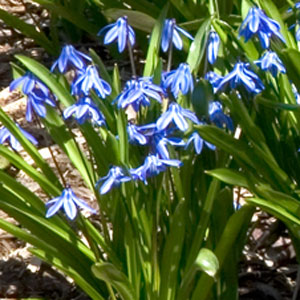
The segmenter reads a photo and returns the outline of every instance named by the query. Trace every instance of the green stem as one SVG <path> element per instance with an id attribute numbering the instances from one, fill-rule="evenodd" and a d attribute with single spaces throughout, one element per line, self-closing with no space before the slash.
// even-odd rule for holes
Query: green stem
<path id="1" fill-rule="evenodd" d="M 116 298 L 113 290 L 110 284 L 106 283 L 108 290 L 112 300 L 116 300 Z"/>
<path id="2" fill-rule="evenodd" d="M 135 65 L 133 54 L 133 50 L 131 45 L 129 39 L 127 39 L 127 43 L 129 56 L 131 65 L 132 73 L 132 74 L 135 79 L 137 75 Z"/>

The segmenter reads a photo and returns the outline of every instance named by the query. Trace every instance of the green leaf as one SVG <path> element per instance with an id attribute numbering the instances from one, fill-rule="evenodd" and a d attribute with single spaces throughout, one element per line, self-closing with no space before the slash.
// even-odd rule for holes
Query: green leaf
<path id="1" fill-rule="evenodd" d="M 206 49 L 207 40 L 211 23 L 210 17 L 209 19 L 208 17 L 201 25 L 195 37 L 195 38 L 190 47 L 189 52 L 187 59 L 187 63 L 189 64 L 192 73 L 197 73 L 200 64 Z"/>
<path id="2" fill-rule="evenodd" d="M 212 277 L 215 277 L 219 269 L 219 263 L 217 258 L 213 252 L 209 249 L 205 248 L 202 248 L 199 253 L 196 259 L 195 263 L 199 269 L 207 274 Z"/>
<path id="3" fill-rule="evenodd" d="M 146 32 L 149 33 L 151 32 L 155 23 L 155 19 L 150 16 L 147 14 L 140 11 L 136 11 L 125 9 L 112 8 L 104 11 L 104 15 L 115 20 L 119 18 L 120 17 L 127 16 L 128 18 L 128 23 L 132 26 L 138 29 Z"/>
<path id="4" fill-rule="evenodd" d="M 236 186 L 241 186 L 247 188 L 249 188 L 248 181 L 246 177 L 240 172 L 229 169 L 221 168 L 212 170 L 208 171 L 205 171 L 205 173 L 218 179 L 228 184 Z"/>
<path id="5" fill-rule="evenodd" d="M 38 183 L 47 194 L 56 196 L 60 194 L 60 189 L 55 186 L 51 181 L 33 167 L 31 166 L 26 162 L 25 162 L 23 158 L 17 154 L 9 150 L 9 149 L 2 145 L 0 145 L 0 155 L 1 155 L 11 162 L 13 165 L 22 170 Z"/>
<path id="6" fill-rule="evenodd" d="M 158 63 L 159 59 L 159 53 L 161 37 L 163 27 L 164 23 L 164 20 L 166 17 L 169 6 L 167 3 L 163 9 L 160 14 L 160 15 L 153 28 L 150 40 L 150 45 L 149 43 L 146 59 L 146 64 L 145 64 L 143 76 L 148 77 L 148 76 L 152 76 L 155 69 Z"/>
<path id="7" fill-rule="evenodd" d="M 137 299 L 135 295 L 134 290 L 125 274 L 118 270 L 113 264 L 107 263 L 97 263 L 92 266 L 92 271 L 96 277 L 112 285 L 118 292 L 123 300 L 132 300 Z"/>
<path id="8" fill-rule="evenodd" d="M 279 56 L 282 60 L 286 68 L 288 77 L 296 86 L 300 86 L 300 68 L 298 63 L 300 59 L 300 52 L 294 49 L 283 49 L 279 54 Z"/>
<path id="9" fill-rule="evenodd" d="M 58 98 L 66 107 L 73 104 L 75 100 L 71 95 L 69 91 L 62 86 L 58 81 L 55 75 L 49 71 L 46 67 L 41 64 L 33 59 L 30 58 L 22 55 L 16 55 L 15 57 L 29 70 L 45 83 L 46 85 Z"/>
<path id="10" fill-rule="evenodd" d="M 169 234 L 167 235 L 162 257 L 161 264 L 161 274 L 160 295 L 159 299 L 170 300 L 174 298 L 176 291 L 176 287 L 178 283 L 178 276 L 179 262 L 180 262 L 186 226 L 187 210 L 187 201 L 184 199 L 180 199 L 172 218 L 171 226 Z"/>
<path id="11" fill-rule="evenodd" d="M 201 79 L 195 84 L 195 86 L 191 96 L 191 99 L 194 110 L 198 118 L 201 119 L 203 115 L 204 116 L 208 116 L 208 112 L 209 102 L 213 100 L 214 96 L 212 90 L 211 85 L 207 80 Z"/>
<path id="12" fill-rule="evenodd" d="M 295 111 L 299 110 L 300 112 L 300 106 L 295 104 L 288 104 L 279 102 L 275 102 L 268 99 L 264 98 L 260 96 L 259 96 L 255 98 L 255 102 L 256 102 L 270 108 L 279 109 L 284 110 Z"/>
<path id="13" fill-rule="evenodd" d="M 127 130 L 127 120 L 125 112 L 123 110 L 119 110 L 118 115 L 117 121 L 117 125 L 119 140 L 119 148 L 121 163 L 125 165 L 126 166 L 128 166 L 129 160 L 129 148 Z"/>
<path id="14" fill-rule="evenodd" d="M 22 133 L 18 127 L 8 116 L 0 107 L 0 120 L 5 127 L 9 130 L 20 143 L 26 151 L 29 154 L 36 164 L 42 171 L 47 178 L 51 181 L 59 188 L 61 189 L 62 187 L 57 177 L 53 171 L 35 147 Z"/>
<path id="15" fill-rule="evenodd" d="M 43 260 L 51 265 L 55 266 L 55 267 L 63 272 L 68 276 L 73 279 L 74 279 L 75 283 L 88 295 L 94 300 L 104 300 L 108 298 L 104 298 L 102 293 L 101 292 L 99 288 L 99 283 L 97 284 L 94 283 L 89 281 L 86 277 L 85 273 L 82 273 L 78 272 L 73 268 L 67 265 L 66 264 L 64 260 L 54 256 L 50 256 L 48 251 L 47 251 L 40 249 L 36 249 L 30 248 L 32 249 L 29 249 L 32 254 Z M 96 289 L 98 286 L 98 290 Z"/>
<path id="16" fill-rule="evenodd" d="M 118 66 L 119 65 L 115 64 L 113 72 L 113 78 L 112 87 L 116 94 L 119 95 L 121 91 L 121 80 Z"/>
<path id="17" fill-rule="evenodd" d="M 281 204 L 276 201 L 273 201 L 269 199 L 253 198 L 247 198 L 246 201 L 251 204 L 257 206 L 276 217 L 285 222 L 291 222 L 300 225 L 300 220 L 299 216 L 295 216 L 291 211 L 289 211 L 284 203 Z M 282 199 L 288 202 L 290 201 L 286 199 Z"/>

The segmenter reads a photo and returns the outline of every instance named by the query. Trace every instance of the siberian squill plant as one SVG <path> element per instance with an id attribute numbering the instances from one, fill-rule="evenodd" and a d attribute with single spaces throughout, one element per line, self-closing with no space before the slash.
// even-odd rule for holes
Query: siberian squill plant
<path id="1" fill-rule="evenodd" d="M 38 183 L 47 197 L 45 201 L 0 169 L 0 208 L 20 223 L 21 227 L 0 219 L 0 227 L 31 244 L 31 252 L 67 275 L 93 299 L 158 299 L 163 300 L 238 299 L 238 263 L 246 239 L 250 221 L 256 206 L 272 214 L 287 225 L 299 258 L 299 186 L 299 109 L 296 99 L 300 81 L 299 54 L 294 37 L 286 28 L 275 5 L 270 1 L 259 1 L 255 7 L 250 7 L 239 27 L 220 19 L 220 9 L 211 3 L 206 5 L 210 15 L 201 21 L 197 32 L 190 31 L 173 18 L 167 18 L 168 7 L 164 8 L 155 24 L 151 35 L 143 73 L 137 73 L 142 68 L 133 50 L 139 46 L 136 33 L 126 15 L 98 31 L 99 41 L 113 48 L 115 43 L 118 51 L 130 61 L 131 77 L 121 79 L 117 63 L 110 73 L 94 50 L 84 54 L 72 45 L 65 45 L 50 71 L 38 62 L 21 55 L 15 56 L 27 70 L 14 66 L 15 79 L 10 86 L 11 90 L 19 88 L 27 99 L 26 120 L 46 129 L 80 174 L 92 196 L 89 202 L 76 195 L 76 189 L 63 173 L 50 146 L 49 151 L 57 170 L 53 170 L 39 153 L 36 139 L 14 122 L 0 108 L 0 120 L 3 126 L 0 130 L 0 154 Z M 246 188 L 254 195 L 240 203 L 238 197 L 233 197 L 233 187 Z M 26 151 L 34 162 L 34 167 L 22 159 L 22 151 Z M 84 145 L 79 145 L 76 137 L 80 134 L 84 139 Z M 72 83 L 66 79 L 65 73 L 72 74 Z"/>

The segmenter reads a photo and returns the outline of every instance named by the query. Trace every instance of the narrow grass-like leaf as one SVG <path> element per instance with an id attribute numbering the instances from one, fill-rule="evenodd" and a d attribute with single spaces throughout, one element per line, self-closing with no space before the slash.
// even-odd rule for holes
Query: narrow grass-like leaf
<path id="1" fill-rule="evenodd" d="M 159 61 L 159 54 L 161 37 L 164 21 L 166 17 L 169 6 L 167 3 L 161 12 L 160 15 L 153 28 L 150 40 L 150 45 L 149 43 L 146 59 L 146 63 L 144 69 L 143 76 L 148 77 L 148 76 L 152 76 L 155 69 Z"/>
<path id="2" fill-rule="evenodd" d="M 174 299 L 178 283 L 178 276 L 179 262 L 180 262 L 183 244 L 186 226 L 187 210 L 187 201 L 181 198 L 172 217 L 172 220 L 169 233 L 166 238 L 166 242 L 164 247 L 163 252 L 161 263 L 161 276 L 160 295 L 159 299 L 163 299 L 168 300 Z"/>
<path id="3" fill-rule="evenodd" d="M 32 249 L 32 248 L 28 250 L 34 255 L 48 263 L 54 266 L 63 272 L 69 277 L 74 279 L 75 283 L 88 295 L 94 300 L 103 300 L 107 299 L 104 292 L 103 294 L 100 290 L 101 289 L 95 289 L 96 285 L 88 281 L 88 280 L 83 274 L 85 273 L 81 273 L 77 272 L 73 267 L 67 266 L 64 260 L 60 259 L 57 257 L 53 256 L 49 256 L 49 252 L 41 249 Z M 99 288 L 99 283 L 98 286 Z"/>
<path id="4" fill-rule="evenodd" d="M 289 211 L 284 204 L 283 202 L 281 206 L 281 204 L 270 199 L 266 200 L 267 199 L 255 198 L 247 198 L 246 201 L 251 204 L 257 206 L 258 206 L 268 212 L 285 222 L 287 221 L 290 222 L 300 225 L 300 220 L 299 216 L 300 215 L 296 216 Z"/>
<path id="5" fill-rule="evenodd" d="M 36 164 L 42 171 L 47 178 L 54 184 L 59 188 L 63 188 L 62 187 L 57 177 L 53 171 L 47 163 L 42 157 L 34 145 L 29 142 L 16 125 L 0 107 L 0 120 L 5 127 L 10 131 L 20 143 L 26 151 L 29 154 Z"/>
<path id="6" fill-rule="evenodd" d="M 187 63 L 189 64 L 192 73 L 197 73 L 200 64 L 206 49 L 207 40 L 211 23 L 210 17 L 209 19 L 208 17 L 201 25 L 195 37 L 195 38 L 190 47 L 189 52 L 187 59 Z"/>
<path id="7" fill-rule="evenodd" d="M 60 193 L 60 189 L 58 188 L 49 180 L 42 174 L 39 172 L 33 167 L 28 164 L 22 157 L 15 153 L 10 150 L 4 146 L 0 144 L 0 154 L 10 161 L 13 165 L 22 170 L 38 183 L 41 186 L 44 191 L 50 195 L 59 195 Z"/>
<path id="8" fill-rule="evenodd" d="M 205 173 L 218 179 L 228 184 L 236 186 L 241 186 L 247 188 L 249 188 L 248 181 L 246 177 L 240 172 L 235 171 L 230 169 L 224 168 L 220 168 L 218 169 L 210 170 L 205 172 Z"/>
<path id="9" fill-rule="evenodd" d="M 119 142 L 119 149 L 121 162 L 126 166 L 128 166 L 129 160 L 129 148 L 127 130 L 127 119 L 125 114 L 123 110 L 119 110 L 117 121 L 118 134 Z"/>

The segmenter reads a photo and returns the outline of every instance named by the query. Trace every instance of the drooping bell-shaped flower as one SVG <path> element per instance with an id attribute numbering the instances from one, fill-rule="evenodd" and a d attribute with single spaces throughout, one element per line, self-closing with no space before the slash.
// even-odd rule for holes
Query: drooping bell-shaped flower
<path id="1" fill-rule="evenodd" d="M 150 106 L 150 99 L 154 99 L 160 103 L 161 103 L 163 94 L 164 94 L 164 90 L 160 86 L 153 84 L 152 79 L 148 77 L 140 77 L 140 78 L 127 81 L 125 85 L 124 89 L 120 95 L 113 102 L 117 102 L 118 108 L 126 109 L 130 104 L 136 112 L 138 111 L 141 105 L 144 106 Z"/>
<path id="2" fill-rule="evenodd" d="M 186 118 L 190 120 L 195 124 L 199 124 L 199 121 L 195 114 L 191 111 L 187 109 L 182 108 L 178 103 L 172 102 L 169 106 L 168 110 L 162 114 L 159 118 L 156 123 L 157 129 L 161 131 L 166 129 L 170 124 L 174 124 L 179 130 L 183 132 L 187 130 L 189 126 L 187 121 L 185 120 Z"/>
<path id="3" fill-rule="evenodd" d="M 179 91 L 184 95 L 188 93 L 193 91 L 194 87 L 194 82 L 192 74 L 191 74 L 189 65 L 186 63 L 181 63 L 177 69 L 163 74 L 162 79 L 162 85 L 165 90 L 166 90 L 170 89 L 175 98 L 177 98 L 179 93 Z"/>
<path id="4" fill-rule="evenodd" d="M 118 50 L 119 52 L 123 52 L 128 42 L 130 43 L 131 47 L 133 47 L 135 43 L 135 33 L 131 26 L 128 24 L 128 20 L 126 16 L 117 19 L 115 23 L 107 25 L 98 32 L 98 36 L 104 33 L 105 31 L 104 44 L 106 45 L 111 43 L 115 41 L 117 41 L 118 45 Z"/>
<path id="5" fill-rule="evenodd" d="M 204 140 L 197 132 L 193 132 L 188 139 L 186 143 L 185 149 L 187 149 L 191 143 L 192 144 L 194 145 L 195 152 L 199 155 L 202 151 L 204 145 L 208 147 L 211 150 L 215 150 L 216 148 L 216 146 Z"/>
<path id="6" fill-rule="evenodd" d="M 159 155 L 148 155 L 145 160 L 143 165 L 135 169 L 131 169 L 130 172 L 131 175 L 141 180 L 146 184 L 147 184 L 147 178 L 158 175 L 159 173 L 164 171 L 169 167 L 178 167 L 182 166 L 183 163 L 179 160 L 175 159 L 162 159 L 157 156 Z"/>
<path id="7" fill-rule="evenodd" d="M 280 72 L 284 74 L 286 73 L 286 70 L 282 62 L 276 53 L 277 52 L 270 51 L 268 51 L 258 60 L 254 62 L 263 70 L 266 71 L 270 71 L 274 77 Z"/>
<path id="8" fill-rule="evenodd" d="M 194 39 L 189 33 L 178 26 L 176 24 L 176 20 L 174 19 L 166 19 L 164 23 L 164 25 L 162 33 L 161 45 L 163 52 L 167 52 L 172 42 L 178 50 L 182 50 L 183 44 L 180 34 L 182 34 L 192 40 L 194 40 Z"/>
<path id="9" fill-rule="evenodd" d="M 222 105 L 219 101 L 213 101 L 209 103 L 209 107 L 208 112 L 210 121 L 216 125 L 217 126 L 221 128 L 227 127 L 229 130 L 233 131 L 234 129 L 233 122 L 231 118 L 227 115 L 224 113 Z"/>
<path id="10" fill-rule="evenodd" d="M 6 127 L 2 127 L 0 130 L 0 144 L 4 144 L 2 143 L 8 142 L 12 149 L 16 150 L 14 151 L 19 151 L 22 147 L 20 143 L 15 137 Z M 23 129 L 17 124 L 17 125 L 21 132 L 25 137 L 27 139 L 33 144 L 37 146 L 38 142 L 33 136 Z"/>
<path id="11" fill-rule="evenodd" d="M 239 32 L 239 36 L 244 36 L 246 43 L 253 35 L 257 35 L 259 39 L 261 44 L 264 49 L 269 48 L 270 44 L 270 40 L 273 35 L 277 37 L 284 42 L 285 42 L 284 38 L 280 32 L 280 27 L 279 23 L 272 19 L 267 16 L 264 11 L 256 7 L 252 7 L 249 11 L 245 19 L 242 23 Z"/>
<path id="12" fill-rule="evenodd" d="M 78 102 L 68 107 L 64 110 L 63 115 L 64 119 L 69 119 L 72 115 L 76 119 L 79 124 L 83 124 L 84 123 L 88 120 L 90 120 L 94 123 L 100 126 L 105 125 L 105 118 L 104 116 L 95 104 L 90 97 L 83 97 L 78 100 Z"/>
<path id="13" fill-rule="evenodd" d="M 66 187 L 62 192 L 60 196 L 53 199 L 47 202 L 45 205 L 49 207 L 46 214 L 46 218 L 48 218 L 52 216 L 58 212 L 61 208 L 63 208 L 67 217 L 71 220 L 75 219 L 75 218 L 77 214 L 77 207 L 87 210 L 93 213 L 97 212 L 93 209 L 81 199 L 77 197 L 73 191 L 70 187 Z"/>
<path id="14" fill-rule="evenodd" d="M 252 71 L 248 69 L 249 66 L 250 65 L 242 62 L 237 62 L 232 71 L 225 76 L 223 78 L 219 83 L 218 88 L 217 86 L 217 91 L 224 90 L 228 85 L 231 89 L 235 89 L 239 87 L 244 87 L 248 92 L 256 94 L 261 92 L 264 88 L 264 86 L 262 82 L 258 76 Z"/>
<path id="15" fill-rule="evenodd" d="M 96 185 L 97 188 L 101 182 L 103 182 L 99 190 L 100 194 L 102 195 L 107 193 L 112 187 L 119 186 L 121 183 L 129 181 L 133 179 L 129 176 L 127 176 L 122 168 L 117 166 L 113 166 L 109 171 L 107 175 L 99 179 Z"/>
<path id="16" fill-rule="evenodd" d="M 96 66 L 92 65 L 91 65 L 86 68 L 78 72 L 78 74 L 72 84 L 72 94 L 77 95 L 83 95 L 87 96 L 90 95 L 90 91 L 93 89 L 97 94 L 100 97 L 104 99 L 105 97 L 111 93 L 111 88 L 109 84 L 99 76 Z"/>
<path id="17" fill-rule="evenodd" d="M 64 73 L 68 71 L 69 69 L 74 68 L 78 70 L 83 70 L 86 66 L 86 62 L 91 62 L 92 60 L 89 56 L 77 50 L 71 45 L 67 45 L 65 46 L 64 46 L 59 57 L 54 63 L 51 68 L 51 72 L 53 72 L 56 67 L 57 67 L 60 73 Z"/>
<path id="18" fill-rule="evenodd" d="M 210 64 L 214 64 L 217 59 L 218 52 L 220 44 L 220 38 L 218 34 L 214 31 L 211 31 L 209 35 L 207 49 L 207 58 Z"/>

